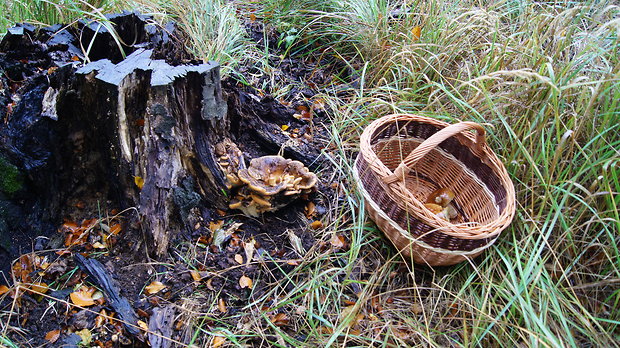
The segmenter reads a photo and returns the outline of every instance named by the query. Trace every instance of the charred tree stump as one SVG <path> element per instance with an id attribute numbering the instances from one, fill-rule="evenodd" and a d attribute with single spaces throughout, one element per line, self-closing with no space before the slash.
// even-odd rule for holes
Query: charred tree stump
<path id="1" fill-rule="evenodd" d="M 0 170 L 0 260 L 3 270 L 7 270 L 9 261 L 23 251 L 15 246 L 20 240 L 24 249 L 31 249 L 33 236 L 53 235 L 69 199 L 95 195 L 121 208 L 137 207 L 139 225 L 149 238 L 150 250 L 156 256 L 164 255 L 171 240 L 181 231 L 189 228 L 187 218 L 190 210 L 200 204 L 223 209 L 227 208 L 229 194 L 224 175 L 217 163 L 213 150 L 215 144 L 227 138 L 229 126 L 226 102 L 222 96 L 219 67 L 216 63 L 199 64 L 188 59 L 180 44 L 171 38 L 177 32 L 172 25 L 163 30 L 152 25 L 139 15 L 109 16 L 123 42 L 124 59 L 111 35 L 83 22 L 75 28 L 52 27 L 38 30 L 28 25 L 10 30 L 0 44 Z M 79 47 L 90 47 L 89 63 L 81 66 L 76 58 L 85 56 Z"/>
<path id="2" fill-rule="evenodd" d="M 58 117 L 74 120 L 81 125 L 76 132 L 92 143 L 83 145 L 100 154 L 104 165 L 100 170 L 106 174 L 105 178 L 126 205 L 138 207 L 143 228 L 148 234 L 157 255 L 163 255 L 172 236 L 184 227 L 182 223 L 189 209 L 203 199 L 212 207 L 227 208 L 225 179 L 215 160 L 213 148 L 217 142 L 223 140 L 227 132 L 226 105 L 221 95 L 219 67 L 216 63 L 174 67 L 163 61 L 152 59 L 153 50 L 138 50 L 116 65 L 104 59 L 78 69 L 73 80 L 56 91 L 48 92 L 57 96 Z"/>

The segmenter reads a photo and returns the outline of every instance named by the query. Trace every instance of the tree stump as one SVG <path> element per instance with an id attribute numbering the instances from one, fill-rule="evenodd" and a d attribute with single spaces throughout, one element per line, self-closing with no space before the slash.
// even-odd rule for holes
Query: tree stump
<path id="1" fill-rule="evenodd" d="M 92 25 L 82 24 L 75 29 L 70 28 L 57 32 L 50 28 L 39 30 L 26 26 L 11 30 L 0 44 L 0 67 L 7 78 L 0 79 L 2 110 L 0 117 L 0 165 L 9 168 L 0 180 L 11 179 L 20 185 L 14 191 L 0 185 L 0 235 L 9 240 L 2 248 L 11 250 L 11 258 L 22 252 L 10 243 L 40 234 L 51 235 L 60 223 L 63 207 L 71 197 L 88 195 L 95 191 L 120 208 L 137 207 L 139 225 L 147 237 L 152 255 L 163 256 L 176 233 L 188 228 L 187 215 L 192 208 L 202 204 L 217 208 L 227 208 L 229 194 L 224 175 L 217 163 L 213 150 L 215 144 L 226 139 L 228 132 L 227 107 L 222 95 L 219 66 L 212 62 L 204 64 L 185 60 L 178 44 L 171 44 L 170 27 L 165 31 L 148 24 L 143 17 L 133 14 L 109 17 L 115 24 L 119 36 L 138 40 L 123 50 L 130 55 L 122 59 L 111 34 L 92 36 Z M 94 39 L 89 63 L 78 68 L 75 61 L 76 47 L 87 47 Z M 156 59 L 163 56 L 173 57 L 167 60 Z"/>

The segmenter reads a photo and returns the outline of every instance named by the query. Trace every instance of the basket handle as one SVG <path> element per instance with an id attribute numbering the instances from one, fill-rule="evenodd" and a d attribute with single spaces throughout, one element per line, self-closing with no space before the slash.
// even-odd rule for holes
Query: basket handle
<path id="1" fill-rule="evenodd" d="M 401 162 L 392 175 L 387 176 L 382 179 L 387 184 L 395 182 L 401 179 L 412 170 L 413 166 L 428 153 L 434 148 L 444 141 L 452 136 L 465 131 L 473 129 L 477 131 L 474 151 L 480 153 L 482 150 L 482 146 L 486 143 L 485 136 L 485 130 L 480 124 L 473 122 L 461 122 L 445 127 L 428 138 L 417 147 Z"/>

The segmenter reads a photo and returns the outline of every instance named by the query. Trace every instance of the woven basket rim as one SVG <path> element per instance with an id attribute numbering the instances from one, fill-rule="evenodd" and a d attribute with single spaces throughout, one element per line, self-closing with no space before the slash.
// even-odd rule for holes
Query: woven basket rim
<path id="1" fill-rule="evenodd" d="M 497 218 L 489 222 L 472 226 L 455 225 L 432 214 L 424 207 L 423 202 L 417 200 L 409 191 L 409 200 L 404 202 L 408 211 L 421 221 L 447 235 L 460 238 L 473 239 L 491 238 L 496 236 L 509 225 L 514 216 L 516 208 L 514 186 L 503 163 L 498 159 L 496 154 L 485 143 L 480 148 L 482 153 L 475 154 L 484 156 L 481 160 L 492 169 L 499 178 L 506 192 L 506 206 Z M 365 128 L 360 139 L 360 152 L 357 160 L 364 160 L 377 177 L 383 178 L 393 175 L 392 171 L 382 162 L 372 148 L 371 140 L 376 131 L 384 125 L 395 122 L 415 122 L 433 125 L 439 128 L 445 128 L 451 124 L 428 117 L 412 114 L 391 114 L 375 120 Z M 393 190 L 397 189 L 401 192 L 408 192 L 403 181 L 399 181 L 383 185 L 385 190 Z M 456 137 L 462 145 L 463 136 L 471 143 L 475 143 L 476 137 L 470 132 L 463 132 Z"/>

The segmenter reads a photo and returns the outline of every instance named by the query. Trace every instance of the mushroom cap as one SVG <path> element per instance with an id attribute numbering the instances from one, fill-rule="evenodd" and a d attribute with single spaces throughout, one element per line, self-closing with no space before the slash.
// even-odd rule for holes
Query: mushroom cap
<path id="1" fill-rule="evenodd" d="M 238 170 L 239 179 L 247 185 L 249 189 L 263 196 L 272 196 L 283 191 L 297 191 L 306 190 L 312 188 L 318 180 L 315 174 L 312 172 L 300 162 L 284 158 L 280 156 L 265 156 L 252 159 L 248 168 Z"/>

